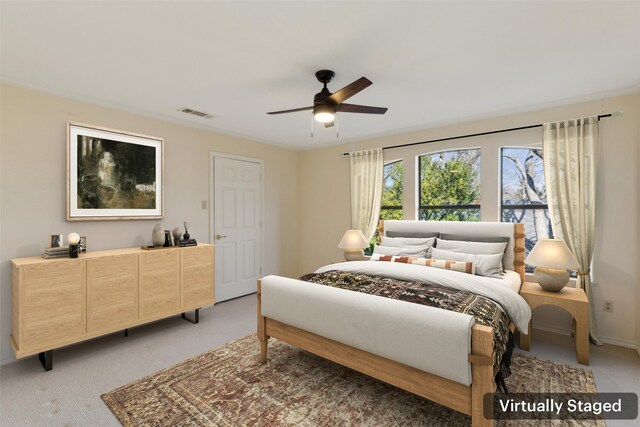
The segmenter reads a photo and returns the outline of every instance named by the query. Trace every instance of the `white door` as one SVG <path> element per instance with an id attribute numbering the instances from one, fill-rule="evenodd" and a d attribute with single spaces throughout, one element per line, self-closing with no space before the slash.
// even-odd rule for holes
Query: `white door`
<path id="1" fill-rule="evenodd" d="M 257 281 L 261 273 L 261 238 L 262 164 L 254 161 L 223 157 L 215 155 L 213 165 L 214 171 L 213 175 L 214 207 L 213 232 L 212 241 L 215 245 L 215 300 L 219 302 L 256 292 Z"/>

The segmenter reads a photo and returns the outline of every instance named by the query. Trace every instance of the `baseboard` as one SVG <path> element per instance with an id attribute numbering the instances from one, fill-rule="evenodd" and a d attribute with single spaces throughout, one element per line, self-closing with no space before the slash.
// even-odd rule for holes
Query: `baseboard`
<path id="1" fill-rule="evenodd" d="M 568 336 L 572 335 L 570 329 L 566 328 L 558 327 L 557 326 L 545 325 L 533 324 L 533 329 L 536 329 L 545 331 L 559 334 Z"/>
<path id="2" fill-rule="evenodd" d="M 635 342 L 622 340 L 615 338 L 600 336 L 600 341 L 604 343 L 618 346 L 633 349 L 637 349 L 637 345 Z"/>
<path id="3" fill-rule="evenodd" d="M 636 349 L 638 348 L 636 343 L 632 341 L 621 340 L 616 338 L 608 337 L 604 336 L 600 336 L 600 341 L 604 343 L 632 349 Z M 562 328 L 554 326 L 544 325 L 540 325 L 536 324 L 533 329 L 536 329 L 559 334 L 569 336 L 570 334 L 570 329 L 566 328 Z"/>
<path id="4" fill-rule="evenodd" d="M 12 356 L 13 357 L 9 357 L 2 359 L 0 359 L 0 366 L 6 365 L 17 361 L 17 359 L 16 358 Z"/>

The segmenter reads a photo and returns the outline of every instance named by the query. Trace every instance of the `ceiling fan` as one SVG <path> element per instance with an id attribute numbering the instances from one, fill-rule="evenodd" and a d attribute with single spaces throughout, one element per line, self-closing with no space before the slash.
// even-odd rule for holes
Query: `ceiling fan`
<path id="1" fill-rule="evenodd" d="M 315 73 L 316 78 L 324 85 L 323 89 L 314 96 L 314 106 L 271 112 L 266 113 L 271 115 L 289 113 L 301 111 L 313 110 L 314 118 L 318 121 L 324 123 L 324 126 L 328 128 L 334 125 L 335 116 L 337 112 L 360 113 L 371 114 L 383 114 L 388 110 L 385 108 L 359 105 L 343 103 L 348 99 L 372 84 L 372 82 L 366 78 L 362 77 L 334 93 L 329 92 L 327 85 L 336 74 L 330 70 L 320 70 Z"/>

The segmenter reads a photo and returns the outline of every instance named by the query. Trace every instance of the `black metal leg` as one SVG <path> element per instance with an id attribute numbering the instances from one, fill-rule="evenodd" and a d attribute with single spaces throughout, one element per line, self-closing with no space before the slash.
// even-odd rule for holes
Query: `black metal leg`
<path id="1" fill-rule="evenodd" d="M 182 313 L 181 315 L 182 319 L 184 319 L 194 324 L 198 324 L 199 322 L 199 310 L 201 309 L 195 309 L 194 314 L 194 318 L 193 320 L 188 318 L 186 315 L 186 313 Z"/>
<path id="2" fill-rule="evenodd" d="M 124 332 L 124 336 L 127 337 L 129 336 L 128 331 L 128 329 L 125 329 Z"/>
<path id="3" fill-rule="evenodd" d="M 39 353 L 39 359 L 45 370 L 45 371 L 49 371 L 52 370 L 53 360 L 53 350 L 49 350 L 49 351 Z"/>

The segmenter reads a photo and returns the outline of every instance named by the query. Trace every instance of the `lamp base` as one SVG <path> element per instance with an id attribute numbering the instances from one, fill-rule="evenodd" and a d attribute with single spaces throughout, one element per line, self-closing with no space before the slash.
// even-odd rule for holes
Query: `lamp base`
<path id="1" fill-rule="evenodd" d="M 69 257 L 72 258 L 78 258 L 79 249 L 79 245 L 77 244 L 70 244 L 69 247 Z"/>
<path id="2" fill-rule="evenodd" d="M 536 267 L 534 271 L 534 277 L 536 281 L 544 290 L 552 292 L 559 292 L 565 287 L 569 279 L 569 274 L 567 270 L 541 267 Z"/>
<path id="3" fill-rule="evenodd" d="M 360 261 L 365 260 L 364 253 L 363 249 L 346 249 L 344 252 L 344 257 L 346 261 Z"/>

